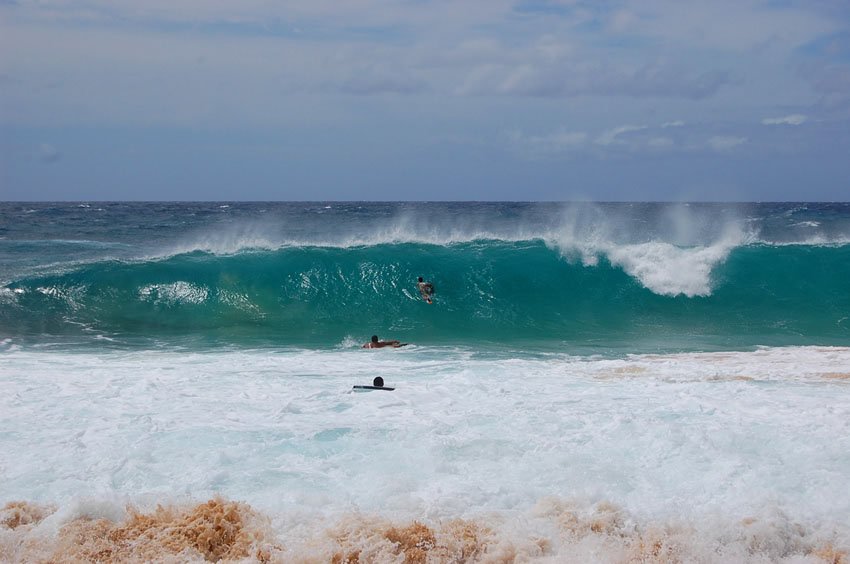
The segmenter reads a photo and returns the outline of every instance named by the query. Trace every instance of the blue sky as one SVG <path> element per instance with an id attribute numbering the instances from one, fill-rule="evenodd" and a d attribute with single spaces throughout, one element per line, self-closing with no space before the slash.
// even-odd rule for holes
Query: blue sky
<path id="1" fill-rule="evenodd" d="M 848 200 L 850 189 L 850 2 L 840 1 L 523 0 L 312 0 L 293 2 L 202 0 L 0 0 L 0 199 L 7 200 L 801 200 Z"/>

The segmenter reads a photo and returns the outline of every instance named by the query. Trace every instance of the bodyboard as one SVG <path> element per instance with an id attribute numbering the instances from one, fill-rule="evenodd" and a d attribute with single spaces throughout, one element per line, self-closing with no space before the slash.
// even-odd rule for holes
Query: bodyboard
<path id="1" fill-rule="evenodd" d="M 354 385 L 353 388 L 354 391 L 366 391 L 379 390 L 392 391 L 396 389 L 393 387 L 383 387 L 367 385 Z"/>

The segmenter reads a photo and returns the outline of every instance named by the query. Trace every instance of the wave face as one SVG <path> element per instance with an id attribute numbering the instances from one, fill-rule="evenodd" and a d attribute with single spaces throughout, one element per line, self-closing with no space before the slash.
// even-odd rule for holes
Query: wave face
<path id="1" fill-rule="evenodd" d="M 444 246 L 410 243 L 347 248 L 301 247 L 221 256 L 198 251 L 158 260 L 138 262 L 108 261 L 84 265 L 64 273 L 32 277 L 11 284 L 5 288 L 0 331 L 12 336 L 99 333 L 115 338 L 184 335 L 235 342 L 247 341 L 305 345 L 338 344 L 348 336 L 366 339 L 371 332 L 420 343 L 528 342 L 601 343 L 713 342 L 717 344 L 792 344 L 839 342 L 850 337 L 850 291 L 850 246 L 831 247 L 754 245 L 737 248 L 683 250 L 657 244 L 615 249 L 589 265 L 541 241 L 511 242 L 490 240 Z M 420 274 L 435 282 L 434 305 L 424 304 L 414 284 Z"/>
<path id="2" fill-rule="evenodd" d="M 28 227 L 7 222 L 0 244 L 0 260 L 5 267 L 0 289 L 0 335 L 37 340 L 72 337 L 173 342 L 178 338 L 214 344 L 352 346 L 375 334 L 421 344 L 476 344 L 664 350 L 734 348 L 762 345 L 845 344 L 850 336 L 850 245 L 846 244 L 850 214 L 848 206 L 787 205 L 689 208 L 647 204 L 571 208 L 525 204 L 364 204 L 335 210 L 329 205 L 286 205 L 281 209 L 239 204 L 134 204 L 115 209 L 51 207 L 12 210 L 6 203 L 5 218 L 16 211 L 35 221 Z M 435 283 L 434 305 L 424 304 L 415 287 L 418 275 Z M 98 209 L 107 214 L 100 224 L 79 224 Z"/>

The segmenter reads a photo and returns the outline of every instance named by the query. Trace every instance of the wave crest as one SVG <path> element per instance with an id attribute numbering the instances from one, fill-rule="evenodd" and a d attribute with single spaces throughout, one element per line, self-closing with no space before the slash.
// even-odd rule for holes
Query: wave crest
<path id="1" fill-rule="evenodd" d="M 723 243 L 704 248 L 690 249 L 681 249 L 665 243 L 646 243 L 639 245 L 633 245 L 611 249 L 606 253 L 612 264 L 620 267 L 628 274 L 639 280 L 644 287 L 659 295 L 670 296 L 684 295 L 688 297 L 711 295 L 711 278 L 713 269 L 727 258 L 734 245 Z"/>

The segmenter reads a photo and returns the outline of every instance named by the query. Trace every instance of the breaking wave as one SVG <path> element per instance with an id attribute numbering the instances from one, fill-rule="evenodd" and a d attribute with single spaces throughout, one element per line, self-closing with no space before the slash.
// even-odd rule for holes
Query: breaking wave
<path id="1" fill-rule="evenodd" d="M 337 343 L 353 332 L 387 331 L 420 342 L 536 341 L 587 342 L 602 339 L 670 338 L 684 335 L 735 336 L 745 345 L 828 344 L 848 337 L 850 246 L 742 244 L 740 236 L 733 233 L 707 246 L 678 246 L 662 240 L 620 245 L 563 239 L 481 239 L 443 244 L 412 242 L 346 246 L 307 245 L 245 250 L 223 255 L 199 250 L 145 260 L 102 260 L 16 280 L 0 289 L 0 331 L 9 336 L 82 333 L 146 336 L 177 333 L 233 340 L 263 338 L 280 344 Z M 431 280 L 436 288 L 434 307 L 425 307 L 414 285 L 419 275 Z"/>

